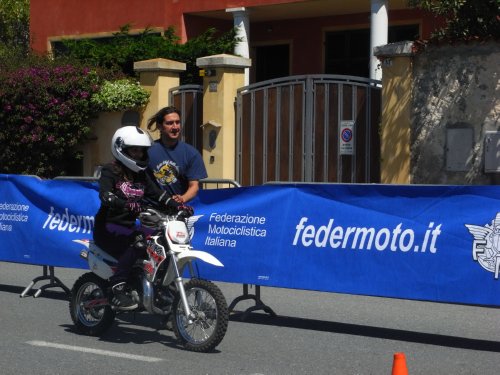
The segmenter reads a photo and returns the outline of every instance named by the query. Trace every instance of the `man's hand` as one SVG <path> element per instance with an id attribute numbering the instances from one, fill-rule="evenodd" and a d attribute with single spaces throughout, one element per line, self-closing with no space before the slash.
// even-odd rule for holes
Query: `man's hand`
<path id="1" fill-rule="evenodd" d="M 178 203 L 180 204 L 184 204 L 184 200 L 182 196 L 180 195 L 173 195 L 172 198 L 174 200 Z"/>

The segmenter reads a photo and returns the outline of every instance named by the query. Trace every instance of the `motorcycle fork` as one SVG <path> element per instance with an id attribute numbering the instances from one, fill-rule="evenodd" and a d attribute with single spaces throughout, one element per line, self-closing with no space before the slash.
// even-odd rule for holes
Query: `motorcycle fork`
<path id="1" fill-rule="evenodd" d="M 185 315 L 188 319 L 188 323 L 191 324 L 193 323 L 192 319 L 194 318 L 188 304 L 187 298 L 182 280 L 177 263 L 176 257 L 174 252 L 170 251 L 171 260 L 173 267 L 175 275 L 175 283 L 180 295 L 180 298 L 182 302 Z"/>

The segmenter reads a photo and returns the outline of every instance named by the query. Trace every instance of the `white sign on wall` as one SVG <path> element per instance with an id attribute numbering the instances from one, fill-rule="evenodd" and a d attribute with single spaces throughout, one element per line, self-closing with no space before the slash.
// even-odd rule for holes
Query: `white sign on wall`
<path id="1" fill-rule="evenodd" d="M 339 131 L 339 155 L 354 155 L 354 125 L 355 123 L 353 119 L 348 121 L 341 121 L 341 125 Z"/>

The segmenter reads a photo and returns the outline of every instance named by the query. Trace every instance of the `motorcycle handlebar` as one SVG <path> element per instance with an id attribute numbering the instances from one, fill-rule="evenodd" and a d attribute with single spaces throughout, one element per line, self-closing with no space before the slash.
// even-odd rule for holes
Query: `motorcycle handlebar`
<path id="1" fill-rule="evenodd" d="M 155 207 L 151 207 L 143 206 L 143 211 L 139 215 L 139 219 L 142 225 L 147 227 L 152 228 L 158 227 L 159 223 L 164 220 L 168 216 L 173 216 L 175 220 L 179 220 L 184 221 L 188 219 L 193 213 L 192 209 L 182 209 L 172 213 L 170 209 L 159 209 Z"/>
<path id="2" fill-rule="evenodd" d="M 190 206 L 184 205 L 180 205 L 176 207 L 166 206 L 158 202 L 152 201 L 146 198 L 142 198 L 140 202 L 142 207 L 143 207 L 142 211 L 147 211 L 148 207 L 166 214 L 175 215 L 180 218 L 187 218 L 194 215 L 194 209 Z"/>

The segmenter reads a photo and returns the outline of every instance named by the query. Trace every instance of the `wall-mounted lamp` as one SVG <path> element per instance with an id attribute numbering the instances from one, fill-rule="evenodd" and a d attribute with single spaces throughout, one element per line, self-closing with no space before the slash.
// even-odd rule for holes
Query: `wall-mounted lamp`
<path id="1" fill-rule="evenodd" d="M 213 150 L 216 146 L 216 142 L 218 134 L 221 128 L 221 125 L 211 120 L 206 123 L 200 126 L 203 128 L 204 138 L 204 143 L 209 150 Z"/>

